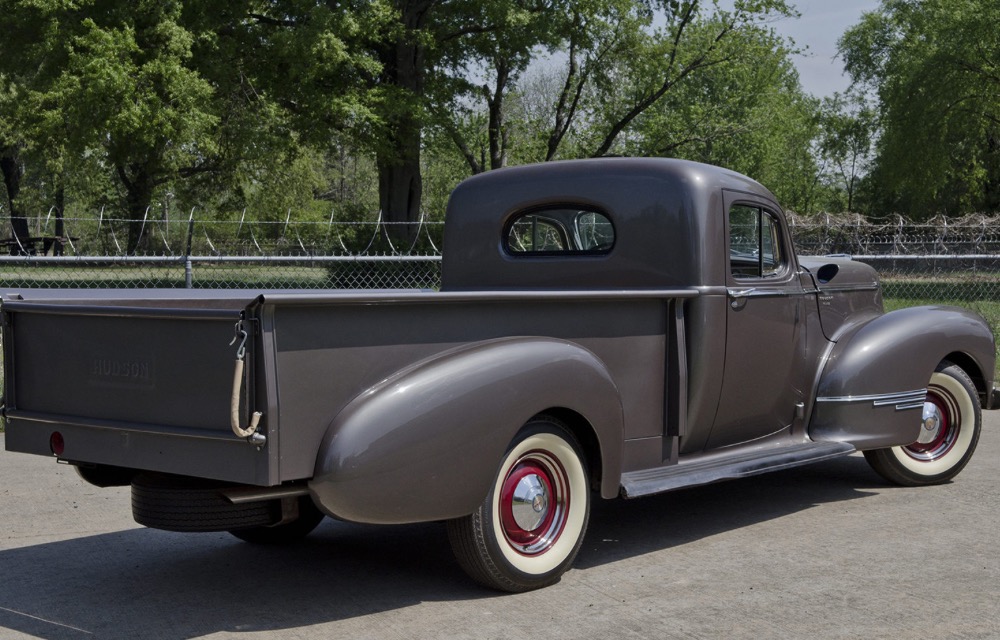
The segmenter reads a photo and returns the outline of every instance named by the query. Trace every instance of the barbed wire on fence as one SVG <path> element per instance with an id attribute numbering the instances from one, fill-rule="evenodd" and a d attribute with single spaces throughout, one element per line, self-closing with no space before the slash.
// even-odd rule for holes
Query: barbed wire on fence
<path id="1" fill-rule="evenodd" d="M 13 226 L 9 217 L 5 219 L 6 234 L 0 242 L 10 255 L 95 256 L 175 256 L 192 255 L 215 256 L 284 255 L 303 256 L 420 255 L 441 255 L 443 223 L 423 215 L 416 222 L 396 222 L 385 220 L 380 212 L 372 220 L 340 221 L 332 214 L 327 221 L 294 221 L 291 210 L 278 220 L 249 219 L 245 210 L 232 220 L 202 219 L 193 208 L 187 216 L 170 218 L 146 216 L 135 220 L 107 215 L 103 209 L 91 216 L 59 217 L 52 208 L 46 215 L 26 218 L 22 224 L 30 230 L 27 237 L 12 232 Z"/>
<path id="2" fill-rule="evenodd" d="M 845 254 L 857 256 L 880 255 L 1000 255 L 1000 217 L 975 214 L 957 218 L 938 216 L 926 221 L 917 222 L 898 216 L 888 220 L 871 221 L 858 214 L 822 214 L 807 217 L 789 214 L 788 219 L 798 252 L 818 255 L 833 254 Z"/>
<path id="3" fill-rule="evenodd" d="M 417 222 L 389 222 L 379 212 L 369 220 L 338 221 L 334 212 L 326 221 L 297 221 L 290 210 L 274 219 L 254 219 L 244 210 L 230 220 L 200 215 L 194 208 L 185 216 L 153 216 L 149 210 L 141 221 L 112 216 L 103 209 L 89 216 L 59 217 L 54 206 L 44 214 L 23 220 L 30 232 L 26 239 L 11 232 L 10 216 L 5 218 L 5 232 L 0 242 L 13 255 L 74 255 L 83 256 L 152 255 L 172 256 L 183 255 L 291 255 L 314 256 L 358 255 L 440 255 L 443 223 L 423 215 Z M 869 220 L 858 214 L 821 214 L 809 216 L 787 215 L 798 252 L 805 254 L 894 255 L 1000 255 L 1000 216 L 970 215 L 959 218 L 938 217 L 918 222 L 898 216 L 888 220 Z M 144 238 L 137 250 L 129 251 L 128 240 L 130 232 Z"/>

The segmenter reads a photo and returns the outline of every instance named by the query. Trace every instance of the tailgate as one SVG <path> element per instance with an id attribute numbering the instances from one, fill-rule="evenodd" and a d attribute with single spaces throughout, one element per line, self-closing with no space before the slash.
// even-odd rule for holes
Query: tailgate
<path id="1" fill-rule="evenodd" d="M 238 343 L 232 344 L 238 322 L 249 332 L 240 406 L 241 425 L 246 425 L 250 411 L 265 409 L 256 407 L 256 322 L 247 310 L 254 301 L 243 299 L 121 299 L 85 302 L 80 300 L 3 301 L 6 437 L 7 450 L 54 456 L 51 440 L 57 432 L 64 446 L 58 457 L 69 462 L 103 464 L 254 484 L 269 484 L 268 446 L 255 447 L 232 432 L 229 418 Z"/>

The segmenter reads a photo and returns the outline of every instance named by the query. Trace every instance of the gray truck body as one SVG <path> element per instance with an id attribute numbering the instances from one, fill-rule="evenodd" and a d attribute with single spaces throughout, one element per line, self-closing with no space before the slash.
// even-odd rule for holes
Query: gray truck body
<path id="1" fill-rule="evenodd" d="M 456 189 L 448 206 L 441 291 L 9 291 L 2 293 L 7 450 L 54 456 L 87 469 L 158 473 L 222 481 L 260 499 L 306 493 L 325 514 L 355 522 L 395 524 L 467 517 L 485 500 L 508 445 L 535 415 L 553 415 L 571 430 L 586 455 L 593 486 L 604 498 L 635 496 L 773 470 L 861 450 L 906 445 L 917 440 L 928 380 L 940 362 L 958 363 L 974 383 L 982 406 L 990 405 L 996 346 L 984 320 L 960 308 L 923 307 L 883 313 L 878 278 L 870 268 L 846 259 L 796 258 L 780 207 L 770 192 L 750 179 L 716 167 L 674 160 L 612 159 L 557 163 L 496 171 L 470 179 Z M 558 217 L 579 209 L 613 228 L 611 243 L 583 246 L 565 238 L 565 250 L 511 248 L 510 237 L 518 225 L 561 224 Z M 736 251 L 733 210 L 761 211 L 773 228 L 759 253 Z M 230 426 L 233 389 L 241 426 L 261 414 L 254 438 L 237 437 Z M 241 379 L 233 380 L 240 328 L 247 334 Z"/>

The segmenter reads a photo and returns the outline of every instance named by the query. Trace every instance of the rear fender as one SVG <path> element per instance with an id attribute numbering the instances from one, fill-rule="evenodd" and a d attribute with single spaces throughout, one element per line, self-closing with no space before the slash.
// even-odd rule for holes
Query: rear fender
<path id="1" fill-rule="evenodd" d="M 961 361 L 968 374 L 983 385 L 981 391 L 992 389 L 995 354 L 994 338 L 988 325 L 979 315 L 958 307 L 927 306 L 902 309 L 879 316 L 850 329 L 839 338 L 828 358 L 817 388 L 816 401 L 809 429 L 812 440 L 849 442 L 860 450 L 911 444 L 919 435 L 924 393 L 931 375 L 939 363 L 950 358 Z"/>
<path id="2" fill-rule="evenodd" d="M 545 338 L 508 338 L 464 346 L 415 365 L 391 377 L 353 400 L 331 423 L 322 442 L 310 488 L 315 502 L 331 515 L 349 521 L 387 524 L 451 519 L 472 513 L 487 495 L 504 452 L 517 433 L 533 416 L 552 408 L 568 408 L 583 416 L 594 430 L 599 445 L 602 468 L 602 496 L 617 496 L 622 460 L 623 420 L 619 393 L 603 363 L 591 352 L 570 342 Z"/>

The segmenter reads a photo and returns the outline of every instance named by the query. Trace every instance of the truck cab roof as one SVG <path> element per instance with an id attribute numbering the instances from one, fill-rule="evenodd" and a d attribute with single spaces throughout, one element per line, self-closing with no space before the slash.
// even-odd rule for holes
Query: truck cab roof
<path id="1" fill-rule="evenodd" d="M 744 193 L 780 211 L 774 195 L 758 183 L 736 172 L 696 162 L 659 158 L 603 158 L 507 168 L 478 175 L 463 182 L 453 192 L 447 209 L 442 270 L 442 290 L 502 289 L 647 288 L 718 285 L 725 281 L 724 260 L 715 258 L 716 250 L 724 250 L 725 224 L 723 190 Z"/>

